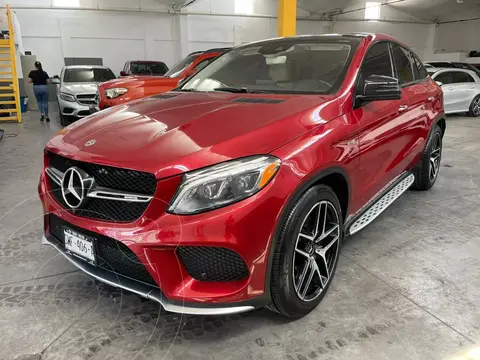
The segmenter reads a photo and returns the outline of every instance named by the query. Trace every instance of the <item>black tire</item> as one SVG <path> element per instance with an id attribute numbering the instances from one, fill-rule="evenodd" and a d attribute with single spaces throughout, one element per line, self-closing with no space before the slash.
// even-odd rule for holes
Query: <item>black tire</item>
<path id="1" fill-rule="evenodd" d="M 414 190 L 425 191 L 430 189 L 436 182 L 440 168 L 442 152 L 442 142 L 443 134 L 441 128 L 436 124 L 432 129 L 430 134 L 421 159 L 414 173 L 415 177 L 415 181 L 412 187 Z M 432 158 L 434 151 L 436 157 L 439 148 L 438 157 L 435 158 L 436 168 L 435 174 L 432 174 Z"/>
<path id="2" fill-rule="evenodd" d="M 480 95 L 477 95 L 472 101 L 470 105 L 469 110 L 467 113 L 467 116 L 472 117 L 476 117 L 480 116 Z"/>
<path id="3" fill-rule="evenodd" d="M 302 196 L 286 218 L 285 222 L 280 230 L 276 243 L 271 272 L 271 292 L 272 302 L 268 308 L 287 317 L 294 318 L 299 318 L 304 316 L 314 309 L 321 301 L 327 292 L 335 272 L 338 261 L 339 253 L 343 238 L 343 223 L 341 207 L 337 197 L 330 187 L 323 185 L 319 185 L 311 188 Z M 335 255 L 329 266 L 328 278 L 322 286 L 316 289 L 321 292 L 307 301 L 303 301 L 297 293 L 294 282 L 295 268 L 298 274 L 299 267 L 296 267 L 294 253 L 296 254 L 297 241 L 305 221 L 318 203 L 328 203 L 331 211 L 335 210 L 338 221 L 338 233 L 331 236 L 338 237 L 336 248 L 330 247 L 330 251 L 335 251 Z M 317 256 L 316 252 L 312 251 L 312 256 Z M 321 280 L 317 277 L 316 285 Z M 307 273 L 301 277 L 306 278 Z M 322 205 L 318 205 L 320 210 Z M 312 241 L 312 246 L 316 243 Z M 332 238 L 326 241 L 330 242 Z"/>
<path id="4" fill-rule="evenodd" d="M 66 116 L 62 114 L 62 112 L 60 106 L 59 107 L 59 114 L 60 122 L 62 126 L 67 126 L 71 123 L 70 122 Z"/>

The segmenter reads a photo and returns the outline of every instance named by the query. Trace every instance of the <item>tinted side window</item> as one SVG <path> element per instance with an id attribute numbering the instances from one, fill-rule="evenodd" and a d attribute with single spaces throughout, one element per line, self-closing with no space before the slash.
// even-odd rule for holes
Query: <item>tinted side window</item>
<path id="1" fill-rule="evenodd" d="M 208 65 L 209 63 L 212 59 L 210 58 L 211 59 L 207 59 L 200 62 L 196 65 L 194 69 L 198 72 L 199 71 Z"/>
<path id="2" fill-rule="evenodd" d="M 395 61 L 395 66 L 398 80 L 400 85 L 407 84 L 414 81 L 415 79 L 410 58 L 410 53 L 406 50 L 398 46 L 394 46 L 393 53 Z"/>
<path id="3" fill-rule="evenodd" d="M 392 65 L 390 56 L 389 51 L 389 47 L 387 42 L 382 42 L 373 45 L 368 51 L 365 58 L 362 68 L 362 75 L 363 79 L 367 78 L 371 75 L 379 75 L 388 76 L 392 77 Z"/>
<path id="4" fill-rule="evenodd" d="M 452 77 L 452 72 L 448 71 L 438 75 L 435 77 L 435 81 L 438 81 L 442 83 L 443 84 L 450 84 L 453 82 Z"/>
<path id="5" fill-rule="evenodd" d="M 411 57 L 412 55 L 414 69 L 415 69 L 415 67 L 418 72 L 418 77 L 415 78 L 417 79 L 424 79 L 428 77 L 428 73 L 425 67 L 419 59 L 415 54 L 411 53 Z"/>
<path id="6" fill-rule="evenodd" d="M 455 83 L 460 83 L 475 82 L 473 78 L 468 74 L 463 72 L 453 72 L 452 77 L 453 77 L 452 82 Z"/>

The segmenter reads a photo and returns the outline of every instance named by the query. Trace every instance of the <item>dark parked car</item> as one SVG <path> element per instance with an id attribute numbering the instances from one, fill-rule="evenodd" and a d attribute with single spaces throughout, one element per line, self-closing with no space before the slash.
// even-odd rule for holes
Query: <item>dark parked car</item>
<path id="1" fill-rule="evenodd" d="M 129 76 L 163 76 L 169 69 L 167 65 L 163 62 L 159 61 L 129 61 L 125 63 L 124 69 L 123 69 L 120 74 L 122 77 Z"/>

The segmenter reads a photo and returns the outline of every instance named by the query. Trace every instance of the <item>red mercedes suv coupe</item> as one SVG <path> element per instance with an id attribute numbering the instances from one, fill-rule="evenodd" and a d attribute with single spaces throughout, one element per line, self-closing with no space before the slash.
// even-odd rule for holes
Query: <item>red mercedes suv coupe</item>
<path id="1" fill-rule="evenodd" d="M 173 91 L 146 98 L 99 112 L 64 129 L 46 145 L 39 190 L 44 209 L 44 243 L 52 245 L 74 265 L 95 279 L 157 301 L 168 311 L 203 315 L 237 313 L 265 306 L 288 317 L 299 318 L 314 309 L 325 295 L 332 281 L 344 237 L 356 233 L 369 224 L 407 189 L 427 190 L 435 183 L 439 172 L 445 123 L 442 90 L 428 75 L 420 60 L 408 47 L 385 35 L 365 34 L 348 34 L 281 38 L 246 44 L 226 52 Z"/>

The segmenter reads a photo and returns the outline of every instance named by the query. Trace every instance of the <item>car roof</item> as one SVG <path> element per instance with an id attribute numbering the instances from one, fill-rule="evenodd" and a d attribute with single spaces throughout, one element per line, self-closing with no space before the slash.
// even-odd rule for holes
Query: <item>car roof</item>
<path id="1" fill-rule="evenodd" d="M 159 61 L 147 60 L 130 60 L 132 61 L 128 61 L 128 63 L 164 63 L 163 61 Z"/>
<path id="2" fill-rule="evenodd" d="M 311 41 L 329 39 L 327 40 L 341 39 L 341 38 L 354 40 L 355 39 L 360 40 L 365 38 L 369 38 L 371 42 L 372 41 L 382 40 L 394 42 L 408 48 L 408 46 L 399 40 L 395 38 L 385 34 L 379 33 L 357 32 L 353 32 L 349 33 L 345 33 L 339 34 L 334 33 L 324 34 L 302 35 L 291 37 L 280 37 L 262 40 L 254 42 L 247 44 L 241 45 L 237 48 L 246 47 L 252 44 L 265 44 L 273 42 L 278 41 L 278 42 L 288 40 L 295 41 L 296 39 L 301 40 L 313 40 Z"/>
<path id="3" fill-rule="evenodd" d="M 435 68 L 433 69 L 427 69 L 428 72 L 432 74 L 436 74 L 437 73 L 450 71 L 451 72 L 463 72 L 472 75 L 478 76 L 477 72 L 473 71 L 473 70 L 458 68 Z"/>
<path id="4" fill-rule="evenodd" d="M 95 65 L 70 65 L 63 67 L 66 69 L 109 69 L 109 68 L 105 66 Z"/>

